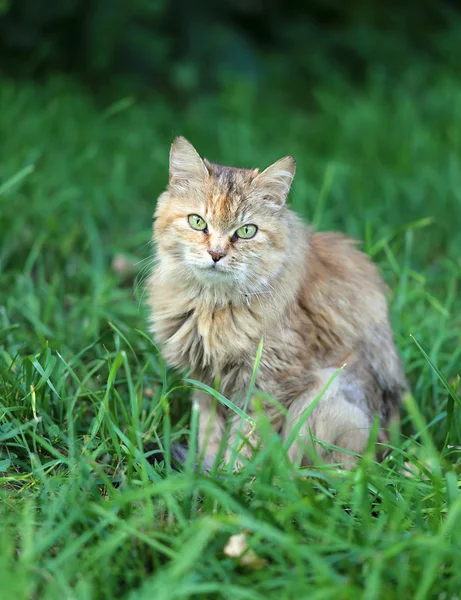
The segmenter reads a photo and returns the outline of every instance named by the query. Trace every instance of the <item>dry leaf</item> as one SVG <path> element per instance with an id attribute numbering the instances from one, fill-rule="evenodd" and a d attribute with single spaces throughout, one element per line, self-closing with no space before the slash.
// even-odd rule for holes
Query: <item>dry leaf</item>
<path id="1" fill-rule="evenodd" d="M 154 397 L 154 390 L 150 387 L 148 387 L 146 386 L 143 391 L 143 394 L 145 397 L 150 399 Z"/>
<path id="2" fill-rule="evenodd" d="M 255 569 L 260 569 L 264 567 L 266 563 L 266 560 L 258 557 L 254 551 L 248 547 L 246 536 L 244 533 L 231 535 L 223 551 L 226 556 L 236 559 L 240 564 Z"/>

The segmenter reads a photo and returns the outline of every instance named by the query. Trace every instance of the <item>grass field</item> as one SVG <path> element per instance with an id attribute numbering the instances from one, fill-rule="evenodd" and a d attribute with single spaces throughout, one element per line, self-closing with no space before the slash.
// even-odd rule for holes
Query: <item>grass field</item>
<path id="1" fill-rule="evenodd" d="M 376 77 L 359 90 L 344 84 L 314 91 L 306 107 L 286 107 L 281 99 L 268 101 L 247 85 L 237 84 L 215 97 L 203 97 L 175 109 L 161 96 L 142 101 L 122 97 L 109 106 L 98 106 L 73 82 L 57 79 L 41 85 L 3 81 L 0 90 L 0 569 L 1 599 L 255 599 L 455 599 L 461 596 L 461 496 L 460 492 L 461 396 L 456 393 L 461 356 L 461 83 L 440 69 L 427 66 L 409 73 L 397 83 Z M 189 410 L 187 386 L 178 374 L 167 369 L 147 333 L 142 281 L 149 267 L 151 218 L 157 196 L 166 184 L 169 143 L 176 134 L 186 135 L 208 159 L 239 166 L 263 166 L 288 153 L 297 156 L 298 170 L 291 199 L 292 206 L 320 229 L 337 228 L 363 240 L 365 249 L 380 266 L 390 289 L 392 322 L 413 394 L 402 409 L 403 435 L 381 466 L 368 453 L 353 474 L 326 468 L 297 471 L 286 462 L 280 440 L 267 432 L 265 448 L 242 473 L 207 477 L 193 472 L 191 463 L 179 474 L 167 464 L 152 466 L 146 458 L 145 443 L 155 439 L 169 449 L 171 440 L 195 430 L 197 417 Z M 230 536 L 244 533 L 249 550 L 237 558 L 224 551 Z"/>

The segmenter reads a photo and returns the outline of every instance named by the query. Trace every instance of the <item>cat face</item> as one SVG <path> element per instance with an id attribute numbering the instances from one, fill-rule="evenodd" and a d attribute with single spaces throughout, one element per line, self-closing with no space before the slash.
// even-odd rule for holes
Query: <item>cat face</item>
<path id="1" fill-rule="evenodd" d="M 168 189 L 158 200 L 154 233 L 159 259 L 175 267 L 184 278 L 191 278 L 205 286 L 236 286 L 245 293 L 262 291 L 269 285 L 269 281 L 283 263 L 284 251 L 289 240 L 289 232 L 285 218 L 284 205 L 295 170 L 295 161 L 291 156 L 282 159 L 264 171 L 239 169 L 212 164 L 201 159 L 191 144 L 183 138 L 176 138 L 170 151 L 170 177 Z"/>

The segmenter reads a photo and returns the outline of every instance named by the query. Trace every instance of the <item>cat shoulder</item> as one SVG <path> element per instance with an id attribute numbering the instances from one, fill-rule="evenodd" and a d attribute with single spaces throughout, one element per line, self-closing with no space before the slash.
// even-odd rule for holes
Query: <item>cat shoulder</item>
<path id="1" fill-rule="evenodd" d="M 359 242 L 343 234 L 332 232 L 310 234 L 309 245 L 306 284 L 304 288 L 304 297 L 306 302 L 311 305 L 314 311 L 324 311 L 327 306 L 337 315 L 342 314 L 344 319 L 355 324 L 387 322 L 387 288 L 376 266 L 367 255 L 358 249 Z"/>
<path id="2" fill-rule="evenodd" d="M 348 287 L 361 286 L 377 286 L 384 291 L 385 286 L 376 266 L 367 255 L 358 248 L 360 242 L 344 234 L 335 232 L 320 232 L 311 234 L 309 241 L 309 254 L 308 258 L 309 268 L 309 280 L 313 278 L 327 285 L 332 282 L 343 283 Z"/>

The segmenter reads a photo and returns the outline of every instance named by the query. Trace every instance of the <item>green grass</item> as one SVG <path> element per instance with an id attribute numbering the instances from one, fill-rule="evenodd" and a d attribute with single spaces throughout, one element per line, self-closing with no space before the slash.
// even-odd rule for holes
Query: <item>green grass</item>
<path id="1" fill-rule="evenodd" d="M 359 91 L 344 83 L 314 91 L 311 99 L 291 108 L 267 92 L 262 98 L 249 85 L 238 83 L 214 97 L 201 97 L 176 108 L 161 96 L 139 101 L 122 97 L 109 107 L 96 106 L 86 93 L 71 82 L 57 79 L 41 85 L 3 81 L 0 90 L 0 513 L 0 597 L 7 599 L 143 599 L 224 598 L 228 599 L 459 598 L 461 588 L 460 397 L 456 392 L 461 350 L 461 262 L 461 83 L 429 65 L 416 68 L 398 82 L 374 78 Z M 364 248 L 380 266 L 391 290 L 390 301 L 395 334 L 413 392 L 402 410 L 403 432 L 390 457 L 379 466 L 368 452 L 355 472 L 296 470 L 285 461 L 282 442 L 259 420 L 267 445 L 242 473 L 207 477 L 194 473 L 189 463 L 183 473 L 173 473 L 169 464 L 152 466 L 146 459 L 146 444 L 153 439 L 168 448 L 171 440 L 197 426 L 187 400 L 189 384 L 166 367 L 147 333 L 142 281 L 149 264 L 151 218 L 157 196 L 166 184 L 169 143 L 178 134 L 186 135 L 209 159 L 244 166 L 264 166 L 287 153 L 297 156 L 298 170 L 291 201 L 295 209 L 321 229 L 336 228 L 364 240 Z M 249 563 L 223 553 L 230 536 L 245 531 L 251 552 Z M 136 265 L 138 286 L 131 273 L 120 274 L 111 265 L 119 253 Z M 405 477 L 404 463 L 412 465 L 415 477 Z"/>

